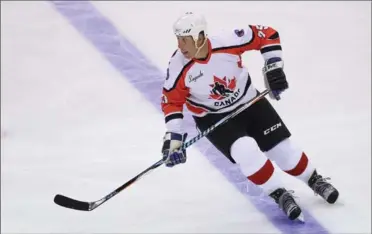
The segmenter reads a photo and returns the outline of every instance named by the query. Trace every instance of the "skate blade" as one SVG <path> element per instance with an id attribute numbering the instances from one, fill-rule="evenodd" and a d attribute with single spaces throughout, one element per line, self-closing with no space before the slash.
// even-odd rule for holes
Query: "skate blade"
<path id="1" fill-rule="evenodd" d="M 297 219 L 298 220 L 304 223 L 305 223 L 305 221 L 303 213 L 301 211 L 301 213 Z"/>

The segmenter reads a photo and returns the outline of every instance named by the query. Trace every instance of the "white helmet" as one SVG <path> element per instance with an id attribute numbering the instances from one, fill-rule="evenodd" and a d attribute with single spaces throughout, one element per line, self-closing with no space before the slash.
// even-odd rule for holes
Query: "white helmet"
<path id="1" fill-rule="evenodd" d="M 200 32 L 204 31 L 204 34 L 206 38 L 207 36 L 207 23 L 203 15 L 195 14 L 191 12 L 188 12 L 183 15 L 177 19 L 173 26 L 173 30 L 175 35 L 178 36 L 192 36 L 195 42 L 198 40 Z"/>

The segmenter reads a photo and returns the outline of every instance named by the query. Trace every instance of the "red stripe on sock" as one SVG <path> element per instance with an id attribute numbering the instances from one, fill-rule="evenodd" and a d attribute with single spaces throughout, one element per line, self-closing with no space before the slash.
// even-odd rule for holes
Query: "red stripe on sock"
<path id="1" fill-rule="evenodd" d="M 258 171 L 251 175 L 247 177 L 247 178 L 255 184 L 257 185 L 261 185 L 268 181 L 272 175 L 274 171 L 274 167 L 271 161 L 269 160 L 267 160 L 263 167 L 261 167 Z"/>
<path id="2" fill-rule="evenodd" d="M 302 153 L 301 159 L 300 160 L 296 166 L 296 167 L 290 170 L 284 171 L 287 173 L 293 176 L 297 176 L 302 174 L 305 170 L 307 168 L 308 162 L 308 158 L 305 153 Z"/>

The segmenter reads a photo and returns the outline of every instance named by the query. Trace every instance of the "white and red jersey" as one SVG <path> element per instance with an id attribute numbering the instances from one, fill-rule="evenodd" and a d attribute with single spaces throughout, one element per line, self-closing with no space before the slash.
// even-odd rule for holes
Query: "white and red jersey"
<path id="1" fill-rule="evenodd" d="M 241 56 L 245 51 L 254 50 L 259 50 L 264 58 L 266 60 L 272 57 L 282 57 L 282 53 L 279 34 L 274 28 L 255 25 L 249 25 L 247 28 L 233 31 L 229 31 L 207 39 L 207 44 L 209 52 L 207 58 L 202 60 L 194 59 L 186 59 L 180 51 L 176 50 L 170 60 L 167 71 L 167 76 L 163 87 L 161 108 L 164 114 L 167 127 L 167 131 L 178 132 L 182 132 L 181 125 L 181 121 L 183 117 L 184 104 L 194 116 L 203 116 L 210 113 L 220 113 L 227 112 L 232 110 L 256 96 L 256 90 L 252 83 L 247 69 L 242 65 Z"/>

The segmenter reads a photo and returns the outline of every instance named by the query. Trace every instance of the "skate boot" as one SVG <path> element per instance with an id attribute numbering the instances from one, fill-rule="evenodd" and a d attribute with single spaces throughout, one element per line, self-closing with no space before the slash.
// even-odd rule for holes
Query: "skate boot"
<path id="1" fill-rule="evenodd" d="M 327 202 L 331 204 L 335 203 L 338 198 L 339 194 L 338 190 L 331 185 L 327 180 L 330 180 L 330 178 L 324 178 L 320 175 L 318 174 L 316 170 L 315 170 L 311 176 L 308 182 L 309 187 L 314 191 L 316 195 L 319 195 L 324 198 Z"/>
<path id="2" fill-rule="evenodd" d="M 294 199 L 292 195 L 293 191 L 287 191 L 286 189 L 282 188 L 278 188 L 268 196 L 272 197 L 279 206 L 287 216 L 290 220 L 294 220 L 298 218 L 303 221 L 302 213 L 301 209 L 297 204 Z"/>

